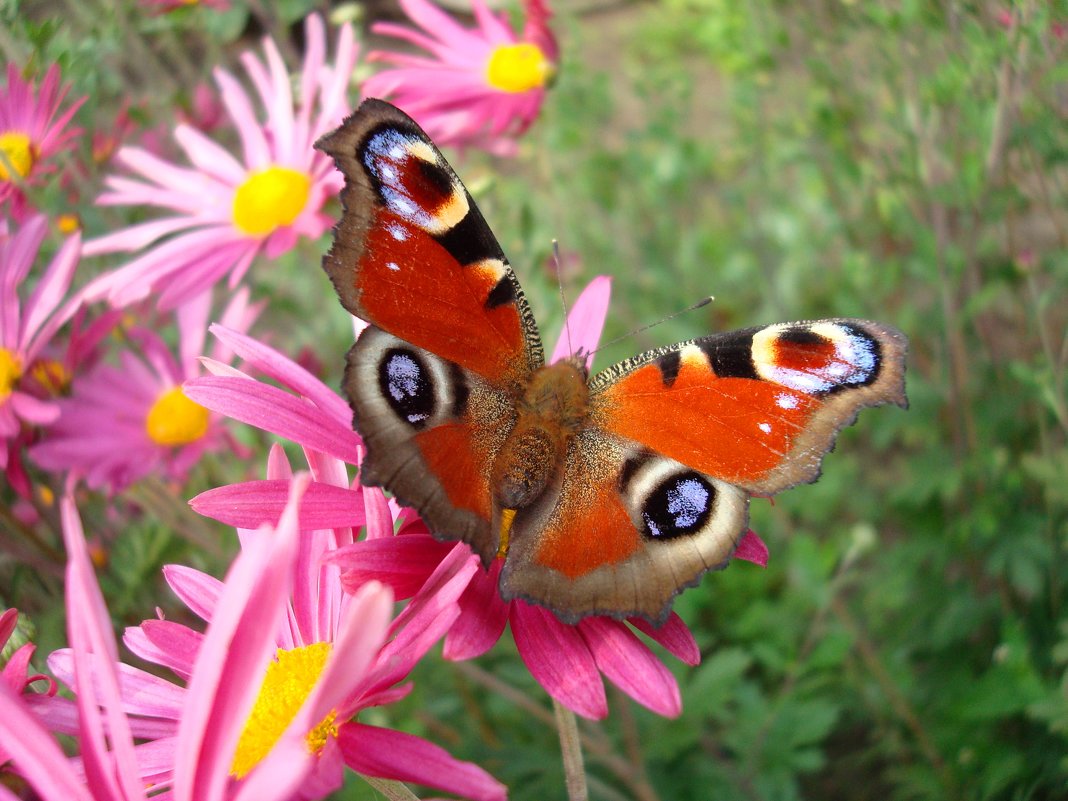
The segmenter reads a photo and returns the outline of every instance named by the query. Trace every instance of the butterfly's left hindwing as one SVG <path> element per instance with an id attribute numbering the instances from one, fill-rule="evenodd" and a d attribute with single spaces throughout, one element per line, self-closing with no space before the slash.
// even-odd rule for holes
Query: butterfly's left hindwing
<path id="1" fill-rule="evenodd" d="M 515 410 L 510 398 L 471 371 L 402 340 L 372 325 L 365 329 L 349 353 L 344 386 L 353 409 L 356 428 L 362 433 L 368 452 L 361 466 L 361 484 L 387 487 L 403 503 L 418 510 L 434 533 L 467 542 L 488 564 L 497 551 L 498 539 L 491 527 L 489 472 L 491 456 L 499 450 L 505 434 L 514 426 Z"/>

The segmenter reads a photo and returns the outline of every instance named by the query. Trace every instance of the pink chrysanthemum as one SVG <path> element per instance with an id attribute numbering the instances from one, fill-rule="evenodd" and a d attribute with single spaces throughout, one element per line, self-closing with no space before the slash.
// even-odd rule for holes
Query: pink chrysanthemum
<path id="1" fill-rule="evenodd" d="M 233 719 L 229 734 L 215 734 L 228 744 L 227 773 L 237 781 L 252 776 L 286 732 L 307 698 L 326 693 L 333 699 L 302 719 L 305 747 L 304 779 L 290 798 L 321 799 L 341 785 L 345 765 L 365 775 L 418 782 L 482 801 L 503 800 L 505 788 L 476 766 L 454 760 L 440 748 L 411 735 L 358 722 L 358 713 L 367 707 L 385 705 L 406 695 L 411 685 L 397 686 L 460 614 L 456 601 L 476 567 L 460 558 L 443 565 L 432 581 L 387 628 L 390 592 L 377 583 L 355 596 L 342 592 L 337 567 L 323 564 L 323 557 L 353 539 L 352 529 L 301 531 L 287 566 L 286 593 L 267 609 L 282 607 L 282 616 L 265 614 L 261 636 L 272 642 L 266 672 L 257 679 L 243 716 Z M 197 681 L 203 663 L 219 660 L 229 643 L 211 642 L 213 629 L 240 611 L 226 607 L 227 584 L 191 568 L 172 566 L 164 569 L 166 580 L 182 601 L 208 624 L 207 634 L 161 619 L 145 621 L 141 626 L 127 629 L 124 641 L 134 653 L 175 673 L 185 686 L 126 665 L 119 665 L 124 708 L 141 722 L 172 730 L 147 745 L 153 760 L 142 760 L 141 780 L 166 785 L 176 782 L 196 756 L 175 742 L 205 687 Z M 279 446 L 269 459 L 268 476 L 292 493 L 303 492 L 305 480 L 293 478 Z M 49 667 L 65 685 L 78 682 L 76 653 L 62 650 L 49 657 Z M 274 537 L 296 538 L 298 511 L 290 500 Z M 240 531 L 243 552 L 262 549 L 271 532 Z M 261 611 L 249 603 L 240 613 L 256 617 Z M 45 718 L 53 719 L 48 706 L 41 704 Z"/>
<path id="2" fill-rule="evenodd" d="M 60 86 L 59 66 L 53 64 L 46 72 L 36 95 L 32 83 L 23 80 L 16 65 L 9 64 L 7 68 L 7 84 L 0 94 L 0 205 L 12 201 L 11 212 L 16 219 L 21 219 L 26 213 L 25 199 L 19 185 L 34 183 L 39 177 L 55 170 L 55 166 L 48 161 L 70 145 L 73 138 L 81 133 L 80 129 L 67 127 L 74 114 L 86 98 L 79 98 L 60 114 L 60 108 L 70 87 Z"/>
<path id="3" fill-rule="evenodd" d="M 364 97 L 386 97 L 414 117 L 439 145 L 476 145 L 504 155 L 515 151 L 514 138 L 524 132 L 538 116 L 547 88 L 557 69 L 558 47 L 547 22 L 550 15 L 542 0 L 526 0 L 526 21 L 522 35 L 517 37 L 505 19 L 492 13 L 483 0 L 471 0 L 478 28 L 466 29 L 428 0 L 399 0 L 404 11 L 421 30 L 391 23 L 376 23 L 371 30 L 379 34 L 395 37 L 428 51 L 430 56 L 378 50 L 370 54 L 369 59 L 396 65 L 373 76 L 363 84 Z"/>
<path id="4" fill-rule="evenodd" d="M 677 681 L 627 623 L 602 617 L 589 617 L 576 626 L 565 625 L 547 610 L 521 602 L 503 602 L 497 591 L 498 562 L 491 572 L 475 571 L 460 601 L 462 613 L 445 638 L 445 655 L 453 660 L 478 656 L 493 646 L 509 622 L 519 651 L 535 679 L 555 698 L 577 713 L 597 719 L 608 713 L 602 674 L 646 707 L 665 715 L 677 715 L 681 704 Z M 300 394 L 300 398 L 232 371 L 211 370 L 217 374 L 187 382 L 186 393 L 204 406 L 301 444 L 316 460 L 332 463 L 334 474 L 346 475 L 341 461 L 357 465 L 364 454 L 362 441 L 350 427 L 351 412 L 342 399 L 288 359 L 261 344 L 216 327 L 212 329 L 252 367 Z M 473 563 L 478 562 L 466 545 L 438 542 L 411 510 L 401 510 L 374 488 L 364 488 L 362 509 L 356 509 L 345 480 L 322 478 L 309 488 L 310 507 L 300 526 L 366 526 L 367 538 L 342 548 L 334 558 L 345 571 L 344 581 L 352 591 L 368 580 L 378 579 L 392 586 L 397 597 L 411 597 L 444 560 L 455 559 L 458 553 Z M 250 482 L 211 490 L 192 501 L 196 510 L 230 524 L 248 526 L 276 518 L 285 500 L 278 482 Z M 575 349 L 593 350 L 601 331 L 608 302 L 609 280 L 597 278 L 576 302 L 569 318 L 569 339 Z M 699 662 L 699 651 L 687 627 L 674 613 L 659 630 L 638 619 L 630 623 L 688 664 Z M 754 534 L 746 537 L 735 556 L 760 561 L 767 554 Z M 561 342 L 553 358 L 566 357 L 569 348 Z"/>
<path id="5" fill-rule="evenodd" d="M 198 357 L 202 354 L 208 314 L 207 295 L 179 311 L 181 335 L 180 354 L 177 359 L 156 332 L 138 327 L 127 332 L 127 339 L 138 348 L 123 350 L 118 356 L 118 364 L 103 363 L 73 381 L 69 397 L 58 399 L 59 417 L 44 433 L 40 442 L 29 449 L 30 458 L 44 470 L 69 471 L 85 479 L 89 487 L 118 491 L 152 472 L 174 479 L 181 479 L 206 451 L 220 448 L 229 442 L 220 420 L 182 394 L 181 383 L 199 373 Z M 247 307 L 247 293 L 239 291 L 222 317 L 243 330 L 251 323 L 257 310 Z M 216 347 L 215 357 L 225 355 Z"/>
<path id="6" fill-rule="evenodd" d="M 47 367 L 40 359 L 43 350 L 53 336 L 77 309 L 78 301 L 74 298 L 60 305 L 68 290 L 79 258 L 80 239 L 77 233 L 65 241 L 41 276 L 23 305 L 17 291 L 26 286 L 29 275 L 47 231 L 48 223 L 44 216 L 33 216 L 13 236 L 0 235 L 0 469 L 8 468 L 10 443 L 19 435 L 22 423 L 33 425 L 47 425 L 55 421 L 60 412 L 58 405 L 37 391 L 42 383 L 42 370 L 47 374 Z"/>
<path id="7" fill-rule="evenodd" d="M 155 292 L 161 309 L 170 309 L 205 291 L 228 274 L 231 289 L 239 282 L 259 253 L 271 259 L 291 249 L 300 237 L 318 238 L 333 222 L 320 209 L 339 189 L 341 180 L 328 157 L 311 147 L 320 136 L 337 126 L 349 109 L 346 92 L 358 54 L 351 25 L 342 26 L 333 63 L 327 64 L 324 23 L 318 15 L 310 15 L 306 22 L 306 52 L 298 83 L 299 105 L 295 108 L 290 76 L 273 41 L 264 40 L 264 61 L 247 51 L 241 61 L 267 118 L 260 123 L 252 98 L 232 74 L 217 68 L 214 75 L 223 102 L 241 140 L 243 150 L 240 160 L 190 124 L 177 125 L 173 136 L 190 161 L 191 167 L 175 165 L 139 147 L 122 147 L 115 159 L 134 175 L 109 177 L 98 205 L 155 207 L 170 212 L 166 215 L 86 242 L 86 255 L 148 250 L 92 284 L 91 297 L 107 297 L 115 306 L 123 306 Z"/>
<path id="8" fill-rule="evenodd" d="M 423 629 L 435 629 L 456 613 L 448 579 L 441 586 L 443 597 L 422 599 L 390 624 L 391 592 L 380 585 L 370 585 L 338 607 L 311 609 L 312 617 L 294 613 L 296 592 L 308 589 L 307 580 L 295 587 L 295 577 L 318 569 L 297 526 L 297 508 L 305 479 L 291 481 L 290 499 L 276 528 L 245 533 L 242 550 L 222 583 L 188 573 L 176 582 L 201 611 L 210 610 L 211 623 L 203 634 L 155 620 L 139 630 L 143 648 L 174 657 L 168 666 L 185 675 L 185 689 L 120 663 L 108 614 L 88 557 L 86 542 L 72 500 L 65 498 L 61 507 L 68 560 L 66 580 L 69 650 L 55 653 L 51 661 L 75 691 L 77 706 L 37 696 L 19 697 L 0 681 L 0 747 L 43 801 L 147 801 L 148 796 L 183 801 L 285 801 L 306 796 L 315 784 L 325 745 L 312 736 L 325 727 L 344 727 L 353 692 L 387 676 L 422 647 Z M 333 646 L 305 661 L 306 679 L 271 739 L 240 779 L 235 777 L 235 764 L 241 761 L 244 736 L 280 663 L 279 632 L 289 648 L 297 633 L 333 625 Z M 421 772 L 446 774 L 444 785 L 481 799 L 503 799 L 503 788 L 477 767 L 457 762 L 428 743 L 414 749 L 406 736 L 355 723 L 350 737 L 371 754 L 386 748 L 420 761 Z M 54 729 L 77 735 L 79 758 L 70 761 L 42 726 L 42 720 Z M 14 798 L 0 785 L 0 798 Z M 148 741 L 135 746 L 134 737 Z"/>

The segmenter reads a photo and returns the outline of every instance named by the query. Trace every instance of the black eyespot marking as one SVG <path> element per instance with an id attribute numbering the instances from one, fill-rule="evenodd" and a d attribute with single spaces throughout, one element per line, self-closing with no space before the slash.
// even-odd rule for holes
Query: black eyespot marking
<path id="1" fill-rule="evenodd" d="M 645 534 L 655 539 L 665 539 L 692 534 L 703 529 L 712 513 L 716 491 L 706 478 L 694 471 L 673 474 L 662 482 L 646 498 L 640 513 L 645 525 Z"/>
<path id="2" fill-rule="evenodd" d="M 448 199 L 452 194 L 454 190 L 453 180 L 448 169 L 437 163 L 431 163 L 418 158 L 413 160 L 417 166 L 421 176 L 432 189 L 430 194 L 434 194 L 443 199 Z"/>
<path id="3" fill-rule="evenodd" d="M 808 326 L 794 326 L 778 333 L 778 338 L 780 342 L 805 346 L 814 346 L 822 344 L 826 341 L 825 337 L 813 331 Z"/>
<path id="4" fill-rule="evenodd" d="M 435 397 L 431 374 L 420 356 L 412 350 L 393 348 L 385 352 L 379 364 L 378 375 L 381 393 L 394 412 L 405 422 L 417 429 L 422 428 L 434 413 Z"/>
<path id="5" fill-rule="evenodd" d="M 516 299 L 516 291 L 514 282 L 509 279 L 508 275 L 503 275 L 488 295 L 484 305 L 486 309 L 492 309 L 506 305 L 514 304 Z"/>
<path id="6" fill-rule="evenodd" d="M 668 353 L 663 356 L 656 361 L 657 366 L 661 373 L 663 384 L 669 388 L 673 385 L 678 376 L 681 364 L 681 356 L 680 351 L 676 350 Z"/>
<path id="7" fill-rule="evenodd" d="M 697 341 L 698 346 L 705 352 L 717 377 L 758 378 L 758 374 L 752 359 L 752 338 L 755 328 L 736 332 L 725 342 L 723 337 L 717 337 L 715 345 L 708 339 Z"/>

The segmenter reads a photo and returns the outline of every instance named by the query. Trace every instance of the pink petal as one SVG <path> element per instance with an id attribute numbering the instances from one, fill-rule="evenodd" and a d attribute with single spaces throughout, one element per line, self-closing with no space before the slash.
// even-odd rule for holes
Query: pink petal
<path id="1" fill-rule="evenodd" d="M 239 528 L 255 528 L 263 524 L 276 524 L 286 504 L 286 496 L 290 482 L 286 480 L 269 479 L 232 484 L 203 492 L 189 501 L 191 507 L 200 514 Z M 365 519 L 362 494 L 358 491 L 317 482 L 311 482 L 299 510 L 299 528 L 308 530 L 362 526 Z"/>
<path id="2" fill-rule="evenodd" d="M 362 456 L 358 437 L 350 429 L 344 428 L 330 415 L 309 403 L 275 387 L 248 380 L 222 376 L 208 376 L 186 382 L 182 389 L 189 398 L 211 410 L 311 448 L 334 456 L 352 464 L 357 464 Z"/>
<path id="3" fill-rule="evenodd" d="M 691 631 L 677 614 L 672 612 L 665 623 L 659 627 L 655 627 L 643 619 L 637 618 L 629 619 L 629 623 L 665 648 L 672 654 L 686 664 L 694 666 L 700 663 L 701 657 L 700 651 L 696 641 Z"/>
<path id="4" fill-rule="evenodd" d="M 163 574 L 168 584 L 182 602 L 199 617 L 207 622 L 211 620 L 224 584 L 217 579 L 187 566 L 177 565 L 164 565 Z"/>
<path id="5" fill-rule="evenodd" d="M 13 760 L 19 771 L 44 801 L 93 801 L 92 797 L 70 768 L 65 755 L 58 745 L 6 684 L 0 683 L 0 750 Z"/>
<path id="6" fill-rule="evenodd" d="M 327 561 L 337 565 L 342 572 L 341 583 L 346 592 L 355 592 L 368 581 L 379 581 L 389 586 L 398 599 L 410 598 L 418 591 L 452 548 L 452 544 L 439 542 L 428 536 L 407 535 L 394 537 L 363 540 L 342 547 L 328 557 Z"/>
<path id="7" fill-rule="evenodd" d="M 502 599 L 498 590 L 498 580 L 502 562 L 496 559 L 488 572 L 480 571 L 474 575 L 460 599 L 461 614 L 446 636 L 443 652 L 445 659 L 458 661 L 477 657 L 488 651 L 501 637 L 510 612 L 510 604 Z"/>
<path id="8" fill-rule="evenodd" d="M 769 556 L 768 548 L 761 538 L 750 529 L 746 531 L 733 554 L 733 558 L 746 560 L 766 568 Z"/>
<path id="9" fill-rule="evenodd" d="M 346 764 L 358 773 L 383 778 L 426 785 L 478 801 L 503 801 L 507 796 L 506 788 L 478 766 L 457 760 L 443 749 L 413 735 L 353 722 L 340 726 L 338 742 Z"/>
<path id="10" fill-rule="evenodd" d="M 681 698 L 678 686 L 673 676 L 648 648 L 622 622 L 601 617 L 587 617 L 579 622 L 578 628 L 588 645 L 600 670 L 617 686 L 637 701 L 658 714 L 669 717 L 677 717 L 681 711 Z"/>
<path id="11" fill-rule="evenodd" d="M 513 635 L 520 655 L 534 679 L 555 699 L 576 713 L 591 719 L 604 719 L 608 711 L 604 687 L 594 658 L 584 639 L 577 628 L 564 625 L 549 611 L 522 601 L 513 601 L 510 621 Z"/>
<path id="12" fill-rule="evenodd" d="M 550 363 L 555 362 L 580 352 L 588 354 L 596 349 L 602 332 L 608 309 L 611 290 L 611 278 L 607 276 L 598 276 L 591 281 L 575 301 L 567 317 L 567 321 L 554 349 Z M 588 369 L 592 361 L 592 356 L 588 356 L 586 364 Z"/>
<path id="13" fill-rule="evenodd" d="M 187 704 L 180 724 L 175 757 L 174 801 L 215 801 L 222 798 L 229 780 L 229 771 L 237 741 L 259 689 L 268 661 L 275 648 L 276 633 L 284 614 L 292 582 L 292 567 L 297 551 L 296 507 L 307 480 L 294 478 L 290 507 L 273 535 L 253 538 L 237 557 L 229 571 L 196 662 L 187 691 Z"/>
<path id="14" fill-rule="evenodd" d="M 60 504 L 62 529 L 68 560 L 65 576 L 68 638 L 74 669 L 74 685 L 79 711 L 79 738 L 88 787 L 95 794 L 108 793 L 130 799 L 144 798 L 143 786 L 138 775 L 129 722 L 124 712 L 120 681 L 116 670 L 117 648 L 108 613 L 88 555 L 88 548 L 73 499 L 65 495 Z"/>

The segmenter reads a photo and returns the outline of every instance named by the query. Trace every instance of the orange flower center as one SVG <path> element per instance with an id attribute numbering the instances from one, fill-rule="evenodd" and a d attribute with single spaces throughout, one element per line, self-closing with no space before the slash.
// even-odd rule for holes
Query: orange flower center
<path id="1" fill-rule="evenodd" d="M 72 379 L 71 375 L 64 365 L 53 359 L 42 359 L 35 362 L 31 367 L 29 371 L 33 378 L 49 395 L 58 396 L 65 393 L 69 387 Z"/>
<path id="2" fill-rule="evenodd" d="M 320 642 L 287 650 L 278 648 L 275 660 L 269 665 L 254 706 L 240 737 L 230 772 L 236 778 L 243 778 L 268 754 L 293 719 L 320 678 L 332 649 L 331 644 Z M 337 736 L 336 713 L 331 712 L 307 734 L 306 741 L 310 753 L 319 754 L 329 738 Z"/>
<path id="3" fill-rule="evenodd" d="M 243 233 L 250 236 L 265 236 L 278 228 L 292 224 L 304 209 L 310 196 L 311 180 L 307 174 L 287 167 L 272 166 L 253 173 L 237 188 L 233 202 L 232 213 L 235 226 Z"/>
<path id="4" fill-rule="evenodd" d="M 12 179 L 12 171 L 20 178 L 28 175 L 33 166 L 35 160 L 34 147 L 28 135 L 18 131 L 8 131 L 0 135 L 0 180 L 6 181 Z"/>
<path id="5" fill-rule="evenodd" d="M 488 83 L 495 88 L 507 93 L 520 93 L 543 87 L 552 76 L 554 69 L 552 64 L 540 48 L 531 43 L 522 42 L 517 44 L 499 46 L 492 53 L 488 63 L 486 75 Z"/>
<path id="6" fill-rule="evenodd" d="M 188 398 L 182 391 L 181 387 L 174 387 L 159 397 L 150 409 L 145 422 L 146 431 L 150 439 L 161 446 L 170 447 L 189 444 L 201 438 L 207 433 L 209 422 L 208 410 Z"/>
<path id="7" fill-rule="evenodd" d="M 17 355 L 8 349 L 0 347 L 0 402 L 5 401 L 11 393 L 16 383 L 22 374 L 22 366 L 21 361 Z"/>

